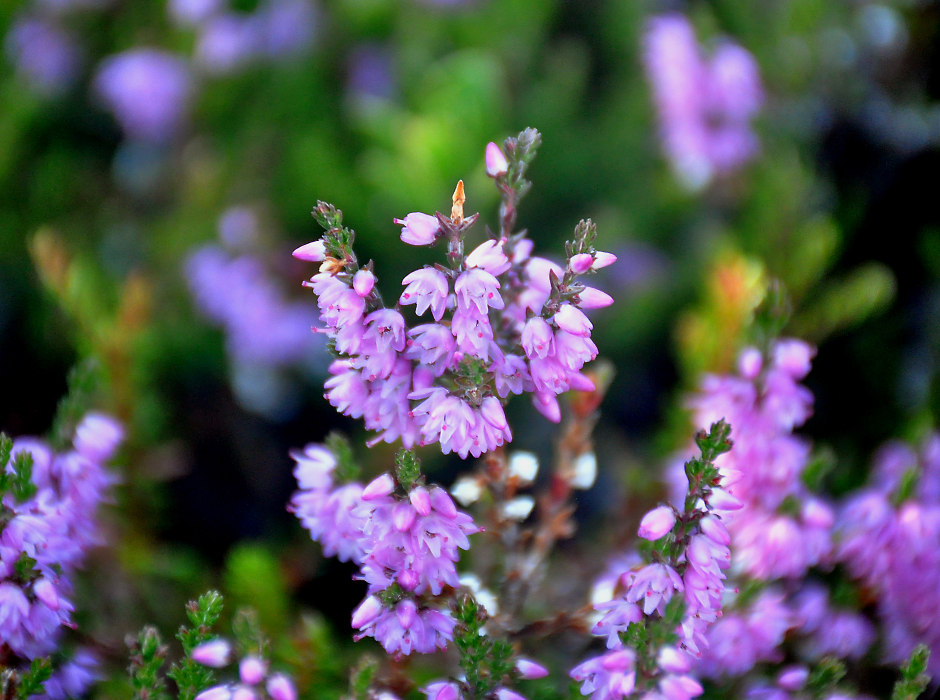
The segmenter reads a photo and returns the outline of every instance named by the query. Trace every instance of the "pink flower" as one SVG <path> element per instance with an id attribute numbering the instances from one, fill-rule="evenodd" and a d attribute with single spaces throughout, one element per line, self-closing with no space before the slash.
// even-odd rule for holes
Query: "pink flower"
<path id="1" fill-rule="evenodd" d="M 408 331 L 413 341 L 406 350 L 406 356 L 417 361 L 423 366 L 431 370 L 434 376 L 440 376 L 452 365 L 455 347 L 455 340 L 450 329 L 444 326 L 436 324 L 423 324 Z"/>
<path id="2" fill-rule="evenodd" d="M 551 326 L 541 316 L 533 316 L 526 323 L 522 330 L 521 341 L 523 348 L 528 358 L 542 358 L 551 357 L 554 353 L 554 336 Z"/>
<path id="3" fill-rule="evenodd" d="M 569 267 L 571 271 L 577 274 L 582 274 L 588 271 L 592 266 L 594 262 L 594 258 L 591 254 L 585 253 L 573 255 L 569 260 Z"/>
<path id="4" fill-rule="evenodd" d="M 510 269 L 511 264 L 503 251 L 504 240 L 490 239 L 481 244 L 465 257 L 465 263 L 468 268 L 481 268 L 495 276 L 500 275 Z"/>
<path id="5" fill-rule="evenodd" d="M 292 254 L 295 257 L 302 260 L 312 262 L 322 262 L 326 256 L 325 242 L 321 239 L 304 245 L 294 250 Z"/>
<path id="6" fill-rule="evenodd" d="M 380 309 L 369 314 L 366 318 L 367 331 L 364 335 L 364 339 L 370 339 L 374 340 L 379 351 L 393 350 L 397 352 L 404 350 L 405 344 L 405 321 L 400 313 L 392 309 Z"/>
<path id="7" fill-rule="evenodd" d="M 582 695 L 591 695 L 593 700 L 618 700 L 628 697 L 634 690 L 636 681 L 635 656 L 632 651 L 625 649 L 611 652 L 603 656 L 591 658 L 571 670 L 570 676 L 577 681 L 583 681 L 581 688 Z"/>
<path id="8" fill-rule="evenodd" d="M 555 314 L 553 318 L 558 327 L 574 335 L 585 337 L 589 336 L 592 329 L 593 325 L 584 314 L 576 307 L 565 302 Z"/>
<path id="9" fill-rule="evenodd" d="M 496 309 L 504 309 L 504 303 L 499 293 L 500 284 L 494 275 L 481 268 L 471 268 L 460 274 L 455 283 L 455 289 L 459 306 L 466 310 L 474 309 L 480 314 L 486 314 L 489 307 Z"/>
<path id="10" fill-rule="evenodd" d="M 682 579 L 673 568 L 665 564 L 649 564 L 634 575 L 626 595 L 627 602 L 638 603 L 642 601 L 644 614 L 649 615 L 656 609 L 662 615 L 666 605 L 671 599 L 674 592 L 681 592 L 685 589 Z"/>
<path id="11" fill-rule="evenodd" d="M 491 142 L 486 146 L 485 155 L 486 171 L 489 176 L 495 178 L 508 172 L 508 161 L 496 143 Z"/>
<path id="12" fill-rule="evenodd" d="M 230 643 L 224 639 L 215 639 L 203 643 L 195 647 L 192 651 L 190 655 L 193 660 L 203 665 L 217 668 L 225 666 L 229 663 L 232 649 Z"/>
<path id="13" fill-rule="evenodd" d="M 358 270 L 354 276 L 353 281 L 353 288 L 359 296 L 365 298 L 372 292 L 376 281 L 375 276 L 370 270 Z"/>
<path id="14" fill-rule="evenodd" d="M 408 285 L 402 294 L 399 301 L 401 305 L 416 304 L 416 312 L 420 317 L 429 307 L 436 322 L 440 321 L 444 314 L 449 290 L 447 278 L 442 272 L 433 268 L 427 267 L 410 273 L 402 280 L 402 284 Z"/>
<path id="15" fill-rule="evenodd" d="M 595 288 L 589 287 L 585 287 L 578 295 L 580 307 L 586 309 L 602 308 L 613 304 L 613 298 L 604 292 Z"/>
<path id="16" fill-rule="evenodd" d="M 417 246 L 422 245 L 429 245 L 435 241 L 440 229 L 440 225 L 436 217 L 418 212 L 409 213 L 404 219 L 394 219 L 394 223 L 402 225 L 401 240 L 408 244 Z"/>
<path id="17" fill-rule="evenodd" d="M 675 524 L 675 516 L 674 509 L 670 506 L 663 505 L 656 508 L 645 515 L 641 521 L 638 533 L 640 537 L 649 540 L 657 540 L 669 533 Z"/>

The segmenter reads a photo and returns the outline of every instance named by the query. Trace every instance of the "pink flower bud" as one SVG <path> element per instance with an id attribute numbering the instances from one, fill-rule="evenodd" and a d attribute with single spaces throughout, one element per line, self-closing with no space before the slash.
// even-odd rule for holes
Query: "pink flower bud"
<path id="1" fill-rule="evenodd" d="M 612 264 L 617 261 L 617 256 L 608 252 L 597 251 L 594 255 L 594 261 L 591 267 L 594 270 L 599 270 Z"/>
<path id="2" fill-rule="evenodd" d="M 195 647 L 192 651 L 190 655 L 193 660 L 203 665 L 218 668 L 228 664 L 231 652 L 231 645 L 227 640 L 219 638 L 205 642 Z"/>
<path id="3" fill-rule="evenodd" d="M 709 504 L 716 510 L 732 511 L 741 509 L 743 505 L 741 501 L 723 489 L 713 489 L 709 499 Z"/>
<path id="4" fill-rule="evenodd" d="M 436 486 L 430 490 L 430 499 L 434 510 L 445 517 L 451 519 L 455 518 L 458 512 L 456 507 L 449 495 L 444 490 Z"/>
<path id="5" fill-rule="evenodd" d="M 404 629 L 408 629 L 413 625 L 417 618 L 417 608 L 413 601 L 406 599 L 399 603 L 395 610 L 395 613 L 399 622 Z"/>
<path id="6" fill-rule="evenodd" d="M 498 700 L 526 700 L 526 698 L 519 693 L 503 687 L 500 687 L 495 690 L 495 695 Z"/>
<path id="7" fill-rule="evenodd" d="M 239 664 L 239 675 L 242 682 L 251 685 L 255 685 L 261 682 L 264 678 L 266 673 L 267 667 L 266 663 L 259 657 L 252 655 L 248 655 L 241 660 Z"/>
<path id="8" fill-rule="evenodd" d="M 410 501 L 414 508 L 420 515 L 425 516 L 429 514 L 431 510 L 431 504 L 429 492 L 425 487 L 420 486 L 413 489 L 409 494 Z"/>
<path id="9" fill-rule="evenodd" d="M 638 531 L 638 535 L 643 538 L 649 540 L 657 540 L 669 533 L 675 524 L 676 519 L 672 507 L 666 505 L 662 505 L 650 511 L 643 517 Z"/>
<path id="10" fill-rule="evenodd" d="M 556 396 L 543 393 L 535 393 L 532 399 L 533 404 L 538 411 L 549 420 L 555 423 L 559 423 L 561 418 L 561 411 Z"/>
<path id="11" fill-rule="evenodd" d="M 565 331 L 577 336 L 584 337 L 589 337 L 593 325 L 583 312 L 571 304 L 566 303 L 561 306 L 558 312 L 554 314 L 553 318 L 558 327 Z"/>
<path id="12" fill-rule="evenodd" d="M 93 412 L 84 417 L 76 429 L 74 443 L 75 449 L 81 454 L 92 460 L 102 462 L 111 458 L 120 443 L 123 439 L 124 433 L 122 426 L 116 419 L 104 414 Z"/>
<path id="13" fill-rule="evenodd" d="M 363 490 L 361 498 L 366 501 L 375 499 L 387 496 L 393 492 L 395 488 L 395 482 L 389 473 L 384 473 L 370 482 Z"/>
<path id="14" fill-rule="evenodd" d="M 354 276 L 353 281 L 353 287 L 356 293 L 361 297 L 365 298 L 370 294 L 375 284 L 375 277 L 373 273 L 368 270 L 358 270 Z"/>
<path id="15" fill-rule="evenodd" d="M 691 662 L 688 654 L 680 652 L 674 647 L 668 646 L 660 648 L 657 661 L 659 666 L 668 673 L 686 673 L 691 667 Z"/>
<path id="16" fill-rule="evenodd" d="M 401 240 L 409 245 L 429 245 L 435 241 L 440 229 L 440 225 L 436 217 L 418 212 L 412 212 L 403 219 L 394 219 L 394 223 L 402 225 Z"/>
<path id="17" fill-rule="evenodd" d="M 800 666 L 796 666 L 787 668 L 781 672 L 777 679 L 777 685 L 783 689 L 792 692 L 796 692 L 802 689 L 808 679 L 809 673 L 807 668 Z"/>
<path id="18" fill-rule="evenodd" d="M 591 269 L 594 262 L 594 257 L 586 252 L 572 256 L 569 260 L 569 267 L 571 271 L 577 274 L 582 274 Z"/>
<path id="19" fill-rule="evenodd" d="M 350 625 L 354 628 L 360 629 L 376 619 L 384 610 L 382 603 L 374 596 L 368 596 L 357 608 L 353 613 Z"/>
<path id="20" fill-rule="evenodd" d="M 490 142 L 486 147 L 485 154 L 486 171 L 489 176 L 495 178 L 508 172 L 508 162 L 501 150 L 494 142 Z"/>
<path id="21" fill-rule="evenodd" d="M 481 406 L 481 413 L 484 419 L 488 423 L 499 430 L 505 430 L 508 426 L 501 402 L 495 396 L 490 396 L 483 399 Z"/>
<path id="22" fill-rule="evenodd" d="M 595 288 L 589 287 L 585 287 L 578 295 L 581 308 L 589 309 L 602 308 L 611 305 L 614 301 L 612 297 L 604 292 Z"/>
<path id="23" fill-rule="evenodd" d="M 400 502 L 395 505 L 392 514 L 392 519 L 395 527 L 400 533 L 410 529 L 416 518 L 416 513 L 415 508 L 408 503 L 404 502 Z"/>
<path id="24" fill-rule="evenodd" d="M 415 589 L 420 581 L 418 573 L 411 569 L 406 569 L 398 575 L 397 580 L 400 586 L 407 591 L 411 591 Z"/>
<path id="25" fill-rule="evenodd" d="M 239 686 L 232 689 L 231 700 L 260 700 L 258 694 L 250 688 L 243 686 Z"/>
<path id="26" fill-rule="evenodd" d="M 632 670 L 634 666 L 635 655 L 632 651 L 625 649 L 620 651 L 610 652 L 601 658 L 601 665 L 605 670 L 612 671 L 625 671 Z"/>
<path id="27" fill-rule="evenodd" d="M 46 578 L 39 578 L 33 585 L 33 592 L 36 596 L 45 606 L 54 611 L 58 610 L 60 606 L 59 598 L 54 585 Z"/>
<path id="28" fill-rule="evenodd" d="M 267 691 L 272 700 L 297 700 L 297 695 L 296 691 L 289 678 L 282 674 L 274 674 L 268 680 L 266 686 Z"/>
<path id="29" fill-rule="evenodd" d="M 516 664 L 516 669 L 522 678 L 527 679 L 538 679 L 548 676 L 548 670 L 541 665 L 531 660 L 523 658 L 518 658 Z"/>
<path id="30" fill-rule="evenodd" d="M 295 249 L 292 254 L 295 258 L 310 262 L 321 262 L 325 260 L 326 254 L 325 244 L 323 240 L 316 240 Z"/>
<path id="31" fill-rule="evenodd" d="M 715 514 L 710 514 L 700 520 L 700 526 L 704 535 L 717 544 L 727 546 L 730 541 L 730 536 L 723 522 Z"/>
<path id="32" fill-rule="evenodd" d="M 458 689 L 455 684 L 447 682 L 437 682 L 431 684 L 421 691 L 426 693 L 428 700 L 459 700 L 461 696 Z"/>
<path id="33" fill-rule="evenodd" d="M 738 363 L 738 368 L 742 377 L 751 380 L 755 379 L 760 374 L 762 367 L 762 356 L 759 350 L 750 346 L 741 352 Z"/>
<path id="34" fill-rule="evenodd" d="M 211 687 L 203 691 L 196 696 L 195 700 L 231 700 L 233 696 L 232 691 L 229 687 L 221 685 Z"/>

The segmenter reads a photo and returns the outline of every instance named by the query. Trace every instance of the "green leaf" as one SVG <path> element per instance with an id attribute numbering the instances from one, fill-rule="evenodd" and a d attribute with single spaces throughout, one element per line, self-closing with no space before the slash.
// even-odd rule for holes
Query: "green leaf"
<path id="1" fill-rule="evenodd" d="M 29 669 L 21 674 L 17 688 L 17 699 L 24 700 L 32 696 L 42 694 L 44 690 L 44 683 L 52 676 L 52 664 L 50 659 L 46 657 L 34 658 Z"/>
<path id="2" fill-rule="evenodd" d="M 923 693 L 930 681 L 930 676 L 926 674 L 927 665 L 930 654 L 929 648 L 925 644 L 920 644 L 912 652 L 907 663 L 901 669 L 901 678 L 896 682 L 892 693 L 891 700 L 915 700 Z"/>

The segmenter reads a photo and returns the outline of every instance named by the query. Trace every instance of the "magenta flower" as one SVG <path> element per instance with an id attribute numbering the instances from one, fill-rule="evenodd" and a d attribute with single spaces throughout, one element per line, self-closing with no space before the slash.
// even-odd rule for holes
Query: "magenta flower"
<path id="1" fill-rule="evenodd" d="M 489 176 L 495 178 L 508 172 L 508 161 L 496 143 L 491 142 L 486 146 L 485 155 L 486 171 Z"/>
<path id="2" fill-rule="evenodd" d="M 647 513 L 641 521 L 638 533 L 640 537 L 649 540 L 657 540 L 669 533 L 675 524 L 675 516 L 674 509 L 670 506 L 663 505 Z"/>
<path id="3" fill-rule="evenodd" d="M 662 616 L 666 605 L 671 599 L 674 592 L 681 592 L 685 589 L 682 579 L 676 571 L 666 564 L 649 564 L 635 574 L 630 583 L 626 596 L 627 601 L 633 603 L 642 603 L 644 615 L 649 615 L 656 609 Z"/>
<path id="4" fill-rule="evenodd" d="M 445 312 L 449 288 L 446 276 L 438 270 L 428 267 L 409 273 L 401 282 L 407 286 L 402 294 L 399 301 L 402 305 L 416 304 L 416 313 L 420 316 L 430 308 L 435 321 L 440 321 Z"/>
<path id="5" fill-rule="evenodd" d="M 406 243 L 414 246 L 429 245 L 435 241 L 440 231 L 440 225 L 436 217 L 418 212 L 409 213 L 404 219 L 394 219 L 394 223 L 402 225 L 401 240 Z"/>
<path id="6" fill-rule="evenodd" d="M 591 695 L 593 700 L 620 700 L 627 697 L 633 692 L 636 682 L 635 656 L 632 651 L 625 649 L 611 652 L 603 656 L 590 659 L 572 669 L 570 673 L 571 678 L 583 682 L 580 691 L 582 695 Z"/>
<path id="7" fill-rule="evenodd" d="M 487 314 L 488 308 L 499 309 L 504 308 L 504 303 L 499 293 L 500 283 L 494 275 L 481 268 L 471 268 L 460 274 L 455 283 L 455 290 L 459 307 L 466 311 L 476 311 L 479 315 Z"/>
<path id="8" fill-rule="evenodd" d="M 465 259 L 465 263 L 468 268 L 480 268 L 495 276 L 501 275 L 510 269 L 511 263 L 503 251 L 504 240 L 489 239 L 470 252 Z"/>

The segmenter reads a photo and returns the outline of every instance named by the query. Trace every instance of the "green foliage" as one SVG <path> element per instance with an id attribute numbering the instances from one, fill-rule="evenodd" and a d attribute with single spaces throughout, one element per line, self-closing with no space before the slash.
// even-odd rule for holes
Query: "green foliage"
<path id="1" fill-rule="evenodd" d="M 38 488 L 32 481 L 33 458 L 30 452 L 20 452 L 13 459 L 10 465 L 10 458 L 13 446 L 13 441 L 4 434 L 0 432 L 0 497 L 7 493 L 11 493 L 17 503 L 25 502 L 34 496 Z M 12 465 L 12 473 L 8 469 Z"/>
<path id="2" fill-rule="evenodd" d="M 396 453 L 395 460 L 396 467 L 395 474 L 398 483 L 405 492 L 409 492 L 422 476 L 421 471 L 421 463 L 412 449 L 401 449 Z"/>
<path id="3" fill-rule="evenodd" d="M 930 681 L 930 676 L 926 674 L 927 665 L 930 654 L 929 648 L 923 644 L 919 644 L 912 652 L 906 664 L 901 667 L 901 678 L 895 683 L 890 700 L 915 700 L 924 692 Z"/>
<path id="4" fill-rule="evenodd" d="M 250 607 L 256 611 L 261 627 L 270 631 L 286 630 L 288 624 L 289 598 L 286 582 L 277 558 L 269 549 L 257 542 L 244 542 L 233 547 L 228 557 L 224 574 L 225 588 L 229 602 L 233 607 L 240 608 Z"/>
<path id="5" fill-rule="evenodd" d="M 369 690 L 379 668 L 378 663 L 374 657 L 369 656 L 365 656 L 351 669 L 349 679 L 349 696 L 355 700 L 368 700 L 369 696 Z"/>
<path id="6" fill-rule="evenodd" d="M 163 643 L 159 633 L 154 627 L 148 626 L 141 630 L 136 640 L 131 641 L 130 648 L 131 653 L 129 671 L 134 692 L 134 700 L 168 700 L 169 696 L 166 689 L 166 684 L 161 671 L 166 660 L 167 648 Z"/>
<path id="7" fill-rule="evenodd" d="M 822 697 L 835 691 L 836 687 L 846 675 L 846 668 L 844 663 L 837 658 L 828 656 L 821 659 L 815 668 L 813 668 L 807 681 L 807 689 L 817 696 Z"/>
<path id="8" fill-rule="evenodd" d="M 324 442 L 337 461 L 333 472 L 333 478 L 335 482 L 341 484 L 354 481 L 359 478 L 361 470 L 355 459 L 350 441 L 344 434 L 338 431 L 334 431 L 328 434 Z"/>
<path id="9" fill-rule="evenodd" d="M 29 669 L 20 673 L 16 691 L 18 700 L 24 700 L 32 696 L 42 694 L 44 690 L 44 683 L 51 677 L 53 669 L 51 660 L 46 657 L 40 657 L 32 660 Z"/>
<path id="10" fill-rule="evenodd" d="M 213 637 L 211 628 L 216 624 L 222 612 L 223 602 L 221 594 L 216 591 L 210 591 L 200 596 L 197 601 L 189 601 L 185 611 L 192 627 L 181 626 L 176 636 L 183 646 L 184 658 L 173 666 L 167 675 L 177 683 L 179 700 L 194 700 L 197 694 L 212 684 L 214 679 L 214 672 L 188 657 L 195 647 Z"/>
<path id="11" fill-rule="evenodd" d="M 472 697 L 484 697 L 502 683 L 504 678 L 510 675 L 514 667 L 512 644 L 506 641 L 494 639 L 481 632 L 487 618 L 485 611 L 469 593 L 462 593 L 457 599 L 455 615 L 458 622 L 454 635 L 454 642 L 460 654 L 460 665 L 463 670 Z"/>
<path id="12" fill-rule="evenodd" d="M 68 389 L 66 394 L 59 402 L 51 430 L 50 442 L 54 449 L 59 450 L 67 449 L 71 445 L 75 429 L 83 416 L 89 410 L 93 396 L 101 381 L 101 369 L 96 359 L 88 358 L 78 363 L 70 370 L 67 380 Z"/>

